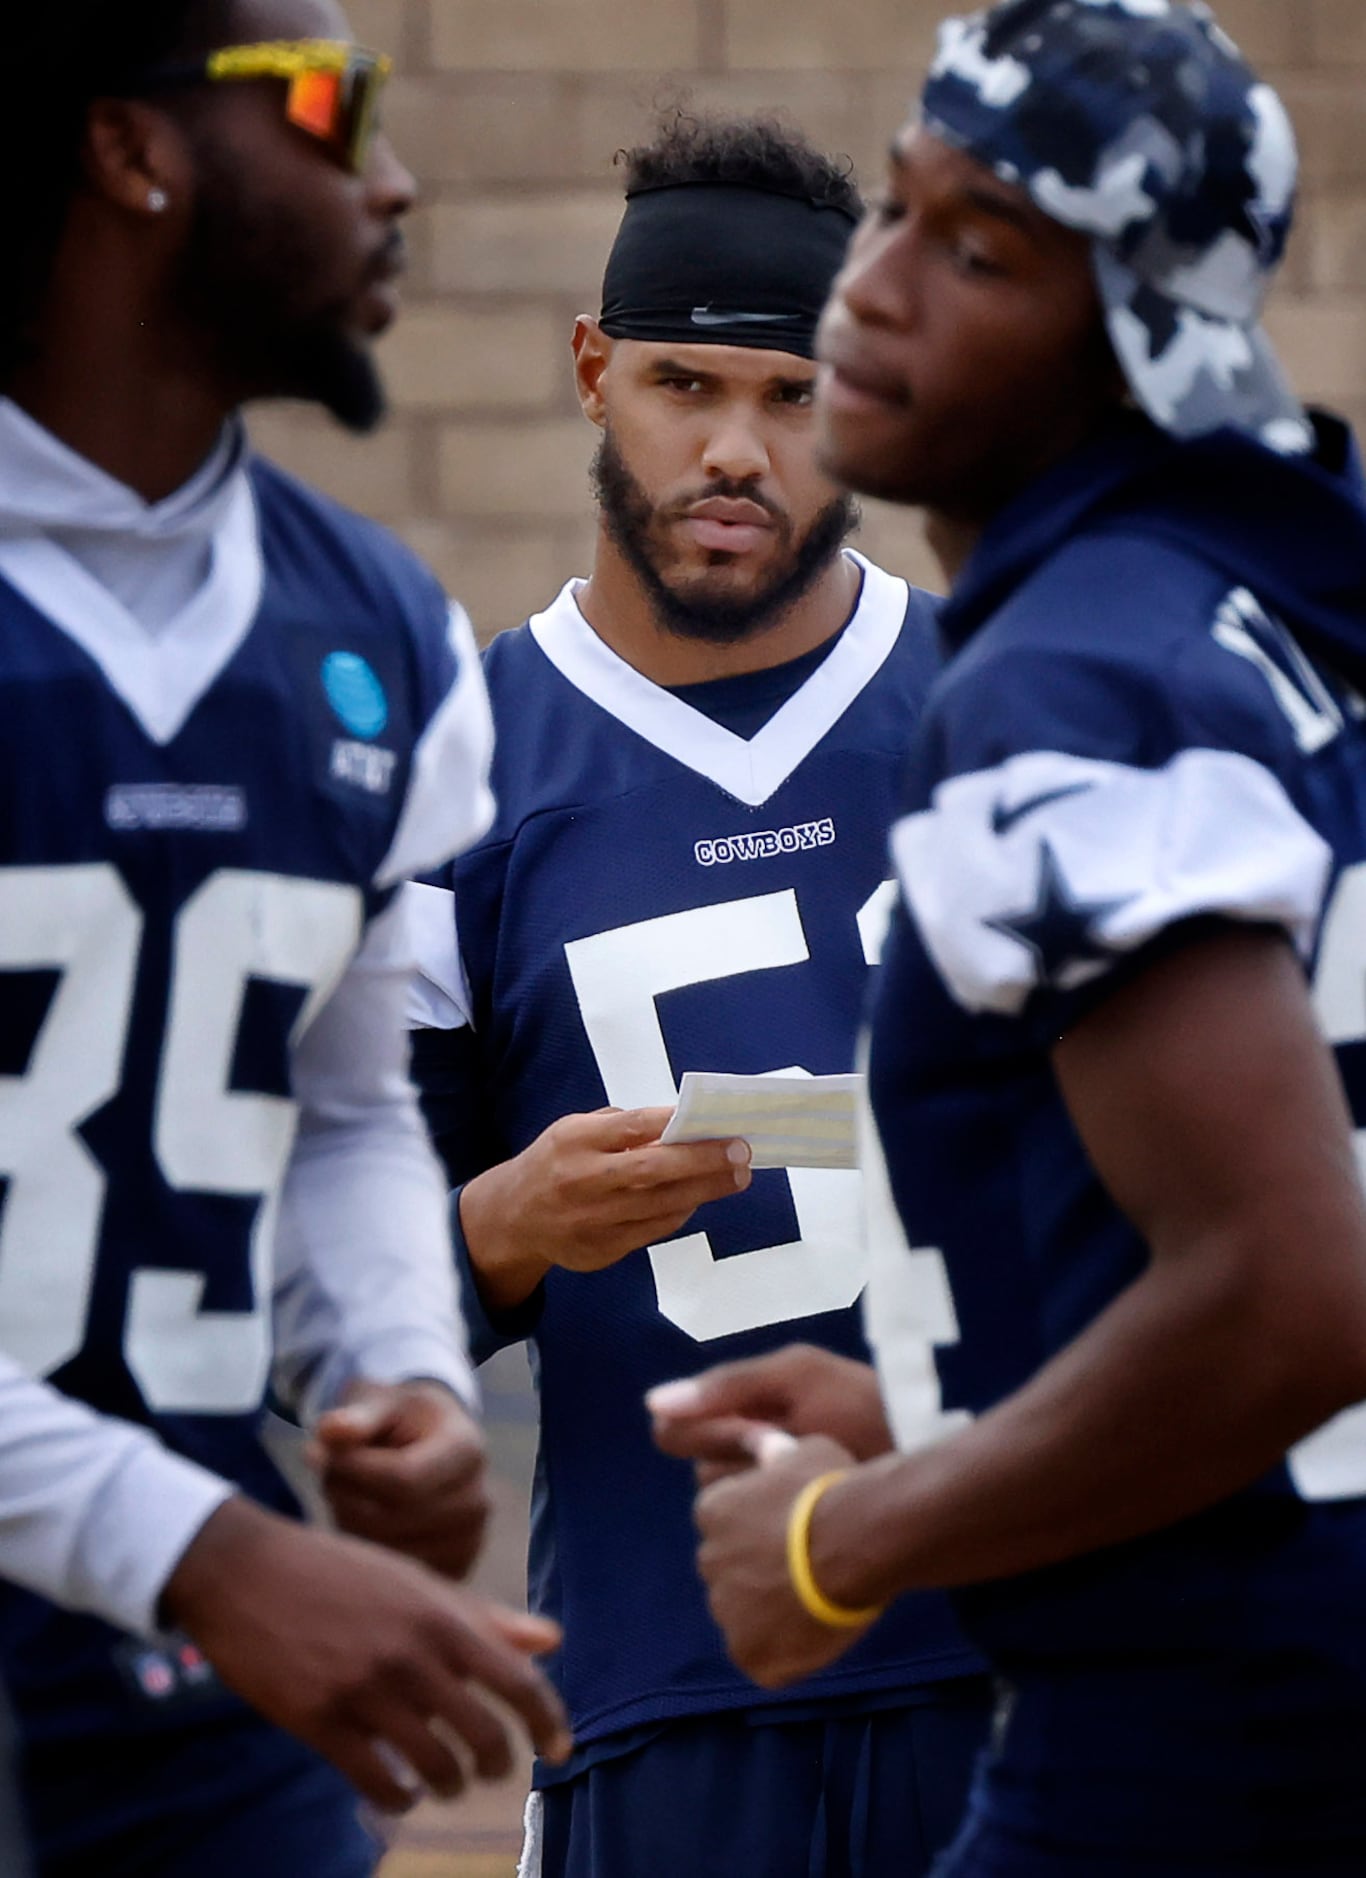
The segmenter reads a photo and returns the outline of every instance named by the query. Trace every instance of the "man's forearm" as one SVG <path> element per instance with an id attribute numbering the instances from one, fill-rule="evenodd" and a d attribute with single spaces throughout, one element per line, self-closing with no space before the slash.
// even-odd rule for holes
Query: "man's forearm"
<path id="1" fill-rule="evenodd" d="M 459 1218 L 472 1272 L 484 1308 L 492 1318 L 516 1310 L 531 1298 L 552 1267 L 516 1229 L 515 1188 L 518 1176 L 516 1161 L 499 1164 L 465 1183 L 459 1197 Z"/>
<path id="2" fill-rule="evenodd" d="M 867 1479 L 840 1485 L 818 1511 L 815 1533 L 833 1584 L 854 1586 L 861 1542 L 874 1595 L 915 1585 L 967 1583 L 1027 1570 L 1156 1530 L 1223 1498 L 1274 1465 L 1294 1443 L 1366 1394 L 1366 1219 L 1341 1080 L 1318 1031 L 1298 959 L 1278 932 L 1230 927 L 1159 957 L 1063 1035 L 1052 1054 L 1060 1091 L 1099 1180 L 1151 1250 L 1147 1270 L 1021 1390 L 939 1451 L 873 1464 Z"/>
<path id="3" fill-rule="evenodd" d="M 1306 1340 L 1286 1349 L 1285 1325 L 1271 1303 L 1236 1281 L 1237 1259 L 1230 1255 L 1186 1258 L 1151 1268 L 1072 1344 L 1025 1386 L 962 1433 L 920 1453 L 887 1456 L 859 1468 L 830 1490 L 816 1509 L 810 1544 L 816 1580 L 835 1601 L 862 1608 L 913 1589 L 964 1585 L 1032 1570 L 1157 1530 L 1225 1497 L 1275 1465 L 1290 1446 L 1366 1391 L 1359 1335 L 1348 1322 L 1324 1323 L 1316 1350 Z"/>

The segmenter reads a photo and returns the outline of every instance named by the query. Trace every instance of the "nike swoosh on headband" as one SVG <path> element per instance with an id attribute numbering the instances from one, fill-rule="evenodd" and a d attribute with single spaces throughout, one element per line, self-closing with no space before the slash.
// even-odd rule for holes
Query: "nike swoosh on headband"
<path id="1" fill-rule="evenodd" d="M 780 326 L 806 324 L 806 317 L 802 314 L 727 310 L 704 306 L 692 308 L 691 323 L 703 328 L 753 324 Z"/>

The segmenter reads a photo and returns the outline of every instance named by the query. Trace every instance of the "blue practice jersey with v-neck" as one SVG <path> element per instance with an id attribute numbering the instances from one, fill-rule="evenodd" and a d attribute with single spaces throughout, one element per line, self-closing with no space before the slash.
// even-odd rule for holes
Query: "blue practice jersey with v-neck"
<path id="1" fill-rule="evenodd" d="M 487 823 L 486 711 L 468 624 L 421 565 L 391 537 L 256 460 L 237 471 L 205 587 L 174 623 L 151 635 L 85 569 L 36 529 L 0 536 L 0 904 L 0 1230 L 0 1349 L 31 1378 L 156 1437 L 169 1451 L 276 1506 L 293 1504 L 257 1440 L 272 1350 L 272 1244 L 296 1132 L 298 1067 L 357 959 L 385 931 L 402 875 L 447 855 Z M 30 1745 L 132 1735 L 233 1706 L 192 1653 L 129 1638 L 93 1612 L 118 1602 L 96 1560 L 60 1610 L 33 1589 L 0 1588 L 4 1674 Z M 153 1499 L 137 1512 L 153 1539 L 167 1508 Z M 45 1484 L 59 1491 L 64 1452 L 51 1442 Z M 68 1557 L 53 1555 L 52 1580 L 72 1575 Z M 453 1332 L 429 1326 L 434 1357 Z"/>
<path id="2" fill-rule="evenodd" d="M 869 1084 L 891 1189 L 870 1173 L 878 1217 L 869 1319 L 902 1444 L 925 1443 L 1008 1396 L 1081 1333 L 1145 1269 L 1147 1249 L 1091 1168 L 1050 1070 L 1053 1041 L 1160 951 L 1219 921 L 1280 927 L 1305 960 L 1319 1017 L 1339 1056 L 1358 1123 L 1366 1124 L 1362 1061 L 1366 1024 L 1366 744 L 1360 686 L 1366 669 L 1366 506 L 1342 428 L 1321 423 L 1317 460 L 1285 460 L 1231 432 L 1180 446 L 1135 420 L 1060 466 L 993 522 L 943 615 L 952 654 L 917 733 L 892 846 L 903 894 L 877 990 Z M 1317 1431 L 1254 1487 L 1168 1530 L 1049 1569 L 963 1591 L 955 1600 L 973 1635 L 1005 1666 L 1100 1664 L 1187 1651 L 1224 1664 L 1263 1661 L 1318 1664 L 1327 1703 L 1353 1703 L 1366 1731 L 1366 1404 Z"/>
<path id="3" fill-rule="evenodd" d="M 459 1110 L 479 1122 L 444 1145 L 456 1179 L 516 1154 L 565 1113 L 671 1104 L 686 1070 L 828 1074 L 851 1069 L 860 1008 L 890 898 L 884 845 L 900 761 L 937 658 L 933 602 L 864 562 L 859 606 L 832 651 L 752 736 L 743 737 L 635 671 L 601 641 L 580 615 L 573 585 L 525 627 L 496 639 L 484 660 L 499 735 L 494 774 L 499 816 L 486 838 L 452 869 L 460 955 L 448 906 L 423 965 L 449 1016 L 469 1018 Z M 654 1450 L 642 1397 L 654 1383 L 804 1338 L 865 1357 L 858 1304 L 864 1281 L 857 1173 L 800 1169 L 758 1172 L 746 1194 L 702 1208 L 680 1233 L 591 1276 L 555 1270 L 526 1309 L 494 1325 L 483 1316 L 466 1269 L 467 1307 L 476 1353 L 527 1334 L 540 1396 L 541 1438 L 530 1560 L 532 1605 L 563 1623 L 566 1643 L 553 1665 L 581 1743 L 666 1717 L 870 1696 L 978 1669 L 939 1598 L 907 1601 L 828 1674 L 778 1696 L 757 1690 L 728 1663 L 695 1572 L 691 1470 Z"/>

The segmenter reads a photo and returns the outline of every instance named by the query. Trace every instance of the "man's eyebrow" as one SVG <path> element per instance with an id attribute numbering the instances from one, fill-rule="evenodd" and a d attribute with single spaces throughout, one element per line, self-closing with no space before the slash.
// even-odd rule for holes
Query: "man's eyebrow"
<path id="1" fill-rule="evenodd" d="M 1040 212 L 1028 203 L 978 185 L 967 185 L 962 192 L 966 203 L 979 212 L 1006 222 L 1026 233 L 1034 233 Z"/>
<path id="2" fill-rule="evenodd" d="M 657 378 L 678 377 L 702 380 L 709 380 L 716 375 L 703 368 L 666 357 L 654 361 L 651 367 L 651 375 Z"/>
<path id="3" fill-rule="evenodd" d="M 1027 233 L 1037 232 L 1037 222 L 1041 213 L 1028 200 L 1017 200 L 1014 195 L 993 188 L 988 184 L 967 183 L 963 186 L 960 193 L 965 204 L 981 213 L 1005 222 Z M 888 161 L 893 170 L 903 175 L 912 167 L 898 137 L 893 139 L 888 148 Z"/>

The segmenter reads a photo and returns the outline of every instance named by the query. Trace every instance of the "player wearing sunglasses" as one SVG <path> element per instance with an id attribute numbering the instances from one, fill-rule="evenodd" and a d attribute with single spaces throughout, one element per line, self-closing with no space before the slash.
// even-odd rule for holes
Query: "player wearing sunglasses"
<path id="1" fill-rule="evenodd" d="M 142 0 L 136 14 L 203 21 L 189 38 L 116 27 L 91 83 L 153 134 L 157 175 L 137 177 L 141 206 L 157 218 L 133 295 L 158 299 L 156 317 L 182 329 L 231 402 L 276 394 L 319 401 L 351 429 L 368 430 L 382 417 L 385 398 L 370 348 L 397 312 L 397 285 L 407 261 L 401 223 L 412 201 L 414 183 L 379 130 L 379 101 L 392 62 L 339 36 L 346 22 L 328 0 Z M 19 213 L 45 255 L 55 218 L 80 204 L 66 200 L 64 166 L 34 177 Z M 136 334 L 145 340 L 154 328 L 140 309 Z M 108 293 L 107 261 L 99 290 Z M 93 272 L 93 249 L 82 256 Z"/>
<path id="2" fill-rule="evenodd" d="M 0 1374 L 0 1663 L 23 1735 L 25 1794 L 40 1878 L 369 1878 L 380 1851 L 357 1817 L 356 1788 L 390 1808 L 507 1767 L 507 1725 L 483 1697 L 494 1690 L 552 1758 L 568 1750 L 558 1703 L 527 1657 L 557 1634 L 445 1582 L 467 1567 L 483 1527 L 482 1448 L 455 1306 L 444 1196 L 405 1074 L 407 945 L 395 891 L 404 875 L 443 861 L 487 826 L 488 709 L 465 616 L 400 545 L 252 455 L 237 410 L 248 399 L 288 395 L 322 404 L 354 430 L 372 426 L 384 404 L 370 345 L 392 318 L 412 181 L 375 124 L 386 61 L 352 48 L 333 0 L 72 0 L 6 21 L 17 86 L 0 128 L 10 265 L 0 313 Z M 257 1439 L 264 1386 L 274 1386 L 315 1431 L 320 1480 L 343 1534 L 307 1529 Z"/>

